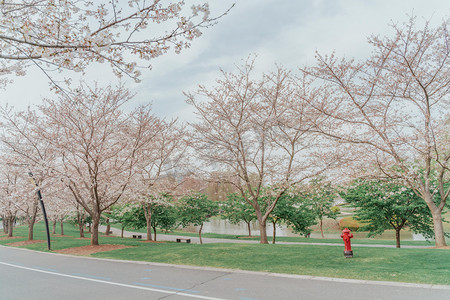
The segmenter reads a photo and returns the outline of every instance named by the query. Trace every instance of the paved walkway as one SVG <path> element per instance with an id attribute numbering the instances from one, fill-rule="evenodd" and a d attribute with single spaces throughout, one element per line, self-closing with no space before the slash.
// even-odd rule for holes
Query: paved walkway
<path id="1" fill-rule="evenodd" d="M 202 243 L 246 243 L 257 244 L 260 242 L 257 240 L 233 239 L 229 239 L 211 238 L 202 237 Z M 177 238 L 187 238 L 191 239 L 191 243 L 200 243 L 198 235 L 197 237 L 175 235 L 157 234 L 157 241 L 176 241 Z M 277 244 L 304 245 L 332 246 L 343 246 L 343 243 L 317 243 L 295 242 L 280 242 L 275 243 Z M 395 245 L 371 244 L 353 244 L 352 242 L 352 246 L 359 247 L 372 247 L 391 248 L 395 248 Z M 134 232 L 128 231 L 124 231 L 124 237 L 132 238 L 133 235 L 142 235 L 142 239 L 146 239 L 147 237 L 146 233 Z M 430 246 L 401 245 L 402 248 L 430 248 Z M 111 227 L 112 234 L 119 236 L 121 235 L 121 230 L 116 228 Z M 99 230 L 104 232 L 106 230 L 106 226 L 99 226 Z"/>

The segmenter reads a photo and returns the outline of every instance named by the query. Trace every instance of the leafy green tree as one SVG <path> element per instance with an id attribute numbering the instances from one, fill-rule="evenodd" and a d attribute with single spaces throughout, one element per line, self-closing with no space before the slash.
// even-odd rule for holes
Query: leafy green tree
<path id="1" fill-rule="evenodd" d="M 294 190 L 290 190 L 282 195 L 279 199 L 269 218 L 272 223 L 273 227 L 272 243 L 275 244 L 276 236 L 276 225 L 281 222 L 286 223 L 295 232 L 301 234 L 308 235 L 311 231 L 310 227 L 316 223 L 316 213 L 312 208 L 311 201 L 300 193 Z M 274 196 L 266 195 L 261 198 L 261 208 L 269 204 L 273 200 L 266 199 Z"/>
<path id="2" fill-rule="evenodd" d="M 154 239 L 156 242 L 156 229 L 159 228 L 167 232 L 168 231 L 176 227 L 177 219 L 177 208 L 172 205 L 168 203 L 156 203 L 152 205 L 152 211 L 151 226 L 154 232 Z"/>
<path id="3" fill-rule="evenodd" d="M 415 232 L 423 234 L 426 238 L 430 238 L 434 236 L 432 215 L 425 202 L 410 189 L 392 180 L 387 181 L 375 180 L 357 180 L 341 194 L 341 197 L 354 207 L 356 208 L 355 214 L 355 218 L 365 224 L 361 229 L 370 231 L 369 236 L 383 233 L 386 229 L 394 229 L 396 233 L 396 247 L 400 249 L 400 232 L 406 225 Z"/>
<path id="4" fill-rule="evenodd" d="M 303 197 L 300 193 L 296 193 L 292 191 L 283 196 L 285 197 L 286 204 L 290 209 L 288 213 L 284 219 L 287 225 L 290 226 L 293 232 L 301 234 L 307 236 L 311 233 L 311 226 L 316 225 L 316 213 L 312 208 L 312 204 L 308 199 Z M 284 206 L 282 205 L 277 209 L 280 209 Z"/>
<path id="5" fill-rule="evenodd" d="M 201 245 L 202 243 L 201 233 L 203 228 L 203 223 L 208 220 L 212 216 L 217 215 L 218 211 L 218 206 L 216 202 L 209 200 L 205 194 L 196 193 L 194 194 L 188 195 L 181 198 L 178 204 L 178 217 L 180 224 L 184 227 L 190 224 L 197 226 L 200 226 L 199 233 L 199 237 Z"/>
<path id="6" fill-rule="evenodd" d="M 222 203 L 221 208 L 223 211 L 222 218 L 226 219 L 232 224 L 238 224 L 241 222 L 245 222 L 247 226 L 248 230 L 248 236 L 251 236 L 251 222 L 256 220 L 256 215 L 253 207 L 240 195 L 236 193 L 229 193 L 226 201 Z"/>
<path id="7" fill-rule="evenodd" d="M 303 195 L 311 201 L 312 208 L 314 211 L 319 222 L 319 225 L 322 238 L 324 238 L 323 227 L 323 220 L 325 217 L 335 219 L 340 212 L 332 209 L 334 202 L 338 195 L 336 190 L 330 184 L 323 181 L 323 178 L 318 178 L 313 180 L 309 186 L 309 190 Z"/>
<path id="8" fill-rule="evenodd" d="M 106 216 L 113 220 L 113 222 L 117 223 L 121 225 L 121 236 L 123 239 L 123 233 L 125 228 L 132 228 L 139 229 L 145 227 L 145 218 L 143 214 L 142 210 L 139 205 L 131 204 L 124 204 L 122 205 L 118 205 L 112 206 L 110 211 Z"/>

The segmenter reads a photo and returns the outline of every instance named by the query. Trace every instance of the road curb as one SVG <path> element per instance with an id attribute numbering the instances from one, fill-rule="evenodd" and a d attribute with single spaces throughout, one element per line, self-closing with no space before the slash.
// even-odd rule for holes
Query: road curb
<path id="1" fill-rule="evenodd" d="M 430 289 L 450 290 L 450 285 L 419 284 L 411 283 L 384 281 L 361 280 L 353 279 L 339 278 L 325 277 L 306 275 L 276 273 L 252 271 L 234 269 L 230 269 L 211 267 L 205 267 L 173 264 L 153 262 L 121 260 L 118 260 L 85 256 L 81 256 L 57 253 L 49 252 L 45 252 L 22 248 L 0 245 L 0 247 L 40 253 L 52 255 L 67 256 L 78 258 L 94 260 L 136 264 L 145 265 L 162 266 L 167 267 L 198 270 L 218 272 L 227 272 L 230 274 L 234 273 L 254 275 L 262 275 L 270 277 L 280 277 L 296 279 L 311 280 L 336 282 L 354 284 L 362 284 L 382 286 L 405 287 Z"/>

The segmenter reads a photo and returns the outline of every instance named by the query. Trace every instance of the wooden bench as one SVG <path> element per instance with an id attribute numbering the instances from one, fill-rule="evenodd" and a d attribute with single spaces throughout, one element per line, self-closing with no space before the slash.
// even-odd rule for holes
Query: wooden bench
<path id="1" fill-rule="evenodd" d="M 187 238 L 176 238 L 176 242 L 179 243 L 183 240 L 184 241 L 186 241 L 186 243 L 191 243 L 191 239 Z"/>
<path id="2" fill-rule="evenodd" d="M 142 235 L 133 235 L 133 238 L 142 239 Z"/>

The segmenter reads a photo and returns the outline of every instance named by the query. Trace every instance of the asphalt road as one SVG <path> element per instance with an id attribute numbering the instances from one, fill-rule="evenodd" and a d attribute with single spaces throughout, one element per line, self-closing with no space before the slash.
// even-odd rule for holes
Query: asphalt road
<path id="1" fill-rule="evenodd" d="M 446 299 L 450 299 L 450 286 L 438 286 L 372 282 L 361 282 L 349 280 L 318 278 L 251 272 L 247 272 L 169 265 L 149 263 L 124 262 L 37 252 L 9 247 L 0 246 L 0 299 L 109 299 L 125 299 L 129 300 L 142 299 L 238 299 L 242 300 L 269 299 Z"/>

